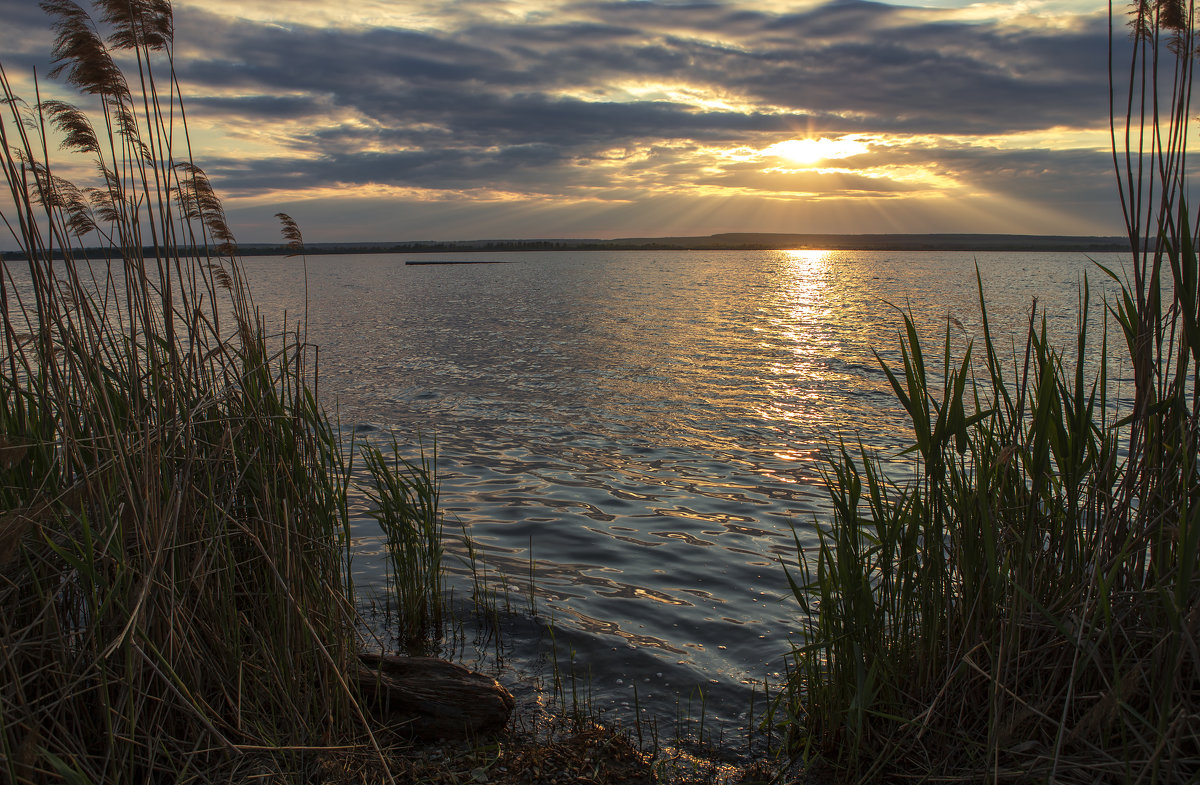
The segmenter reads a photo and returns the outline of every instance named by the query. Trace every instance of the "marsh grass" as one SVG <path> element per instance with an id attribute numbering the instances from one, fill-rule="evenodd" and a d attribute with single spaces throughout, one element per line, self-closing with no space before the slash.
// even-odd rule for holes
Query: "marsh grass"
<path id="1" fill-rule="evenodd" d="M 436 477 L 436 449 L 430 459 L 423 454 L 416 465 L 400 457 L 400 446 L 393 440 L 390 461 L 379 448 L 367 444 L 361 450 L 365 465 L 372 481 L 365 491 L 373 506 L 372 515 L 379 523 L 386 539 L 388 598 L 396 603 L 396 631 L 403 646 L 415 651 L 421 649 L 431 636 L 436 636 L 442 627 L 443 593 L 443 522 L 439 507 L 439 488 Z"/>
<path id="2" fill-rule="evenodd" d="M 349 456 L 315 396 L 315 370 L 302 323 L 268 336 L 238 266 L 234 239 L 212 186 L 190 157 L 184 108 L 172 64 L 172 11 L 167 0 L 96 0 L 96 20 L 70 0 L 43 2 L 56 32 L 54 73 L 80 93 L 88 111 L 59 100 L 24 101 L 0 67 L 0 160 L 8 187 L 0 211 L 26 262 L 6 262 L 0 280 L 0 705 L 0 778 L 12 783 L 211 780 L 268 754 L 268 771 L 302 771 L 330 743 L 371 743 L 371 730 L 346 680 L 358 657 L 354 590 L 347 567 Z M 91 185 L 77 186 L 58 175 L 58 157 L 85 161 L 98 175 Z M 422 521 L 430 520 L 437 490 L 422 484 Z M 281 215 L 288 243 L 303 244 L 296 223 Z M 88 261 L 83 243 L 105 247 L 107 259 Z M 380 466 L 381 499 L 397 478 Z"/>
<path id="3" fill-rule="evenodd" d="M 792 589 L 809 621 L 808 644 L 798 649 L 786 699 L 796 749 L 837 764 L 843 775 L 864 781 L 899 777 L 945 781 L 1190 782 L 1200 775 L 1200 422 L 1197 230 L 1188 219 L 1184 168 L 1194 40 L 1191 4 L 1161 3 L 1133 7 L 1134 54 L 1124 132 L 1114 120 L 1114 154 L 1131 243 L 1131 278 L 1106 270 L 1121 286 L 1116 300 L 1105 305 L 1105 330 L 1089 334 L 1087 284 L 1083 285 L 1075 345 L 1062 351 L 1048 343 L 1045 321 L 1031 315 L 1023 346 L 1004 356 L 988 325 L 981 283 L 982 355 L 976 363 L 970 344 L 955 355 L 948 326 L 940 357 L 927 358 L 911 318 L 906 318 L 899 365 L 882 367 L 913 426 L 916 479 L 900 484 L 883 475 L 879 458 L 844 443 L 828 463 L 827 482 L 836 514 L 814 553 L 800 555 Z M 1125 409 L 1112 398 L 1117 372 L 1134 380 Z M 1125 348 L 1124 368 L 1110 368 L 1109 336 Z"/>

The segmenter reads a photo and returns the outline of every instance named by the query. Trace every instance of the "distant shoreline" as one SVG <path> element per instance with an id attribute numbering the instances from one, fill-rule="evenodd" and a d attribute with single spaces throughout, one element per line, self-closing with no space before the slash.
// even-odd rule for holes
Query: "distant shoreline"
<path id="1" fill-rule="evenodd" d="M 706 236 L 604 239 L 544 239 L 316 243 L 305 246 L 307 255 L 348 254 L 371 254 L 571 251 L 720 251 L 803 250 L 1019 252 L 1121 252 L 1129 250 L 1129 239 L 1122 236 L 1071 236 L 949 233 L 913 234 L 817 234 L 727 233 Z M 289 249 L 283 244 L 250 243 L 239 246 L 239 256 L 287 255 Z M 83 254 L 88 258 L 107 258 L 112 249 L 86 248 Z M 24 259 L 20 252 L 11 251 L 0 254 L 3 261 Z"/>

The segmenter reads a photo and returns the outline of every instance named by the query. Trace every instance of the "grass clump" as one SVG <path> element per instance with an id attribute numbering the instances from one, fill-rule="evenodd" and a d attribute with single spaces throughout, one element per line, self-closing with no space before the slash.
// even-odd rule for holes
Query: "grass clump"
<path id="1" fill-rule="evenodd" d="M 0 67 L 0 159 L 7 186 L 0 213 L 26 261 L 5 263 L 0 281 L 0 670 L 0 779 L 18 784 L 64 780 L 119 783 L 213 778 L 268 750 L 275 769 L 303 770 L 316 747 L 367 740 L 371 733 L 346 677 L 357 665 L 356 611 L 347 561 L 349 465 L 336 430 L 315 399 L 315 371 L 301 330 L 268 336 L 238 267 L 235 241 L 212 185 L 190 156 L 183 103 L 172 65 L 172 14 L 168 0 L 95 0 L 95 18 L 71 0 L 43 1 L 56 33 L 54 73 L 80 92 L 88 111 L 59 100 L 24 101 Z M 58 147 L 99 174 L 86 188 L 67 181 L 50 161 Z M 296 224 L 283 215 L 285 237 L 298 247 L 301 240 Z M 85 245 L 103 247 L 105 259 L 87 259 Z"/>
<path id="2" fill-rule="evenodd" d="M 1131 246 L 1132 277 L 1119 279 L 1119 296 L 1105 310 L 1127 361 L 1110 368 L 1107 327 L 1097 342 L 1089 333 L 1085 282 L 1075 346 L 1064 352 L 1048 344 L 1045 322 L 1033 317 L 1013 358 L 1002 357 L 984 313 L 981 361 L 973 365 L 971 345 L 954 359 L 948 329 L 939 363 L 928 363 L 910 318 L 901 342 L 901 366 L 883 367 L 914 428 L 915 480 L 890 482 L 874 458 L 843 446 L 827 471 L 835 515 L 811 561 L 802 556 L 793 591 L 810 620 L 809 643 L 797 651 L 788 697 L 796 747 L 834 763 L 844 776 L 861 781 L 897 777 L 951 781 L 1190 782 L 1200 775 L 1200 345 L 1197 233 L 1186 211 L 1185 159 L 1195 19 L 1190 3 L 1138 4 L 1133 9 L 1134 48 L 1123 147 L 1113 144 Z M 1133 378 L 1118 401 L 1117 372 Z"/>
<path id="3" fill-rule="evenodd" d="M 389 600 L 394 600 L 398 609 L 397 632 L 401 643 L 408 648 L 419 647 L 442 623 L 443 568 L 442 561 L 444 553 L 442 519 L 439 510 L 439 490 L 435 473 L 436 453 L 431 461 L 423 455 L 417 465 L 400 457 L 399 445 L 392 441 L 392 462 L 376 446 L 364 445 L 362 455 L 373 484 L 365 491 L 373 506 L 373 514 L 385 534 L 388 555 L 387 584 Z"/>

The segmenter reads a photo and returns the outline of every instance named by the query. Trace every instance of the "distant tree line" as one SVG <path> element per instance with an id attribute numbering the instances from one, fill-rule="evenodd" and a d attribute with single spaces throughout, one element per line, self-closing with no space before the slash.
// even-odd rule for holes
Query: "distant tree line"
<path id="1" fill-rule="evenodd" d="M 916 251 L 1111 252 L 1129 251 L 1129 243 L 1126 237 L 1092 237 L 974 234 L 942 234 L 816 235 L 739 233 L 703 237 L 555 240 L 528 239 L 498 240 L 326 243 L 307 244 L 305 250 L 308 255 L 339 254 L 577 251 L 679 251 L 694 250 L 717 251 L 810 250 Z M 287 246 L 280 244 L 245 244 L 237 248 L 240 256 L 272 256 L 289 254 Z M 113 256 L 112 248 L 93 247 L 73 252 L 74 258 L 104 259 Z M 23 260 L 23 253 L 10 251 L 0 253 L 0 260 Z M 62 258 L 61 252 L 55 252 L 54 258 Z M 187 249 L 189 254 L 203 249 Z"/>

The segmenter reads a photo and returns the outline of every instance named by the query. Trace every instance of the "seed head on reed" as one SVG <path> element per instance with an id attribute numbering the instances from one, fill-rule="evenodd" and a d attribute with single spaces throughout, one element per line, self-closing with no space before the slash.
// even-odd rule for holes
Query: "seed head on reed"
<path id="1" fill-rule="evenodd" d="M 120 187 L 114 176 L 106 167 L 100 166 L 106 180 L 111 184 L 107 187 L 90 187 L 84 190 L 95 216 L 102 222 L 110 225 L 119 223 L 122 219 L 122 199 Z"/>
<path id="2" fill-rule="evenodd" d="M 1157 31 L 1164 31 L 1179 35 L 1187 32 L 1190 28 L 1192 9 L 1189 0 L 1133 0 L 1130 7 L 1128 24 L 1135 40 L 1152 41 Z M 1173 42 L 1171 51 L 1178 51 L 1177 43 Z"/>
<path id="3" fill-rule="evenodd" d="M 1188 28 L 1189 20 L 1189 5 L 1187 0 L 1155 0 L 1156 17 L 1159 28 L 1172 31 L 1183 31 Z"/>
<path id="4" fill-rule="evenodd" d="M 129 49 L 144 48 L 150 50 L 162 50 L 168 47 L 173 39 L 173 10 L 168 0 L 95 0 L 95 5 L 101 12 L 101 21 L 112 26 L 113 31 L 108 38 L 110 45 L 118 49 Z"/>
<path id="5" fill-rule="evenodd" d="M 224 256 L 230 256 L 236 253 L 236 242 L 225 217 L 223 206 L 208 177 L 200 167 L 190 162 L 179 162 L 175 167 L 178 174 L 178 188 L 179 198 L 185 217 L 190 220 L 198 220 L 202 222 L 209 235 L 216 243 L 217 253 Z"/>
<path id="6" fill-rule="evenodd" d="M 64 137 L 60 145 L 61 149 L 83 154 L 98 154 L 100 150 L 99 143 L 92 125 L 82 110 L 71 104 L 58 100 L 44 100 L 39 106 L 40 111 L 45 114 L 50 122 Z"/>
<path id="7" fill-rule="evenodd" d="M 39 196 L 34 200 L 49 208 L 61 210 L 64 216 L 65 228 L 76 238 L 84 236 L 97 228 L 93 218 L 92 208 L 85 194 L 70 181 L 47 172 L 39 189 Z"/>
<path id="8" fill-rule="evenodd" d="M 135 146 L 138 154 L 142 160 L 148 162 L 152 160 L 148 147 L 143 142 L 138 120 L 132 108 L 127 102 L 113 99 L 109 99 L 109 108 L 113 116 L 114 127 L 116 135 L 128 143 Z"/>
<path id="9" fill-rule="evenodd" d="M 53 78 L 65 73 L 67 82 L 84 93 L 108 96 L 126 96 L 130 93 L 123 73 L 113 60 L 107 46 L 95 28 L 89 15 L 74 0 L 44 0 L 39 5 L 54 19 L 52 26 L 57 35 L 53 50 L 54 67 L 49 74 Z"/>
<path id="10" fill-rule="evenodd" d="M 287 242 L 287 256 L 296 256 L 304 254 L 304 243 L 301 231 L 297 223 L 290 215 L 281 212 L 274 215 L 281 223 L 281 233 L 283 237 Z"/>

